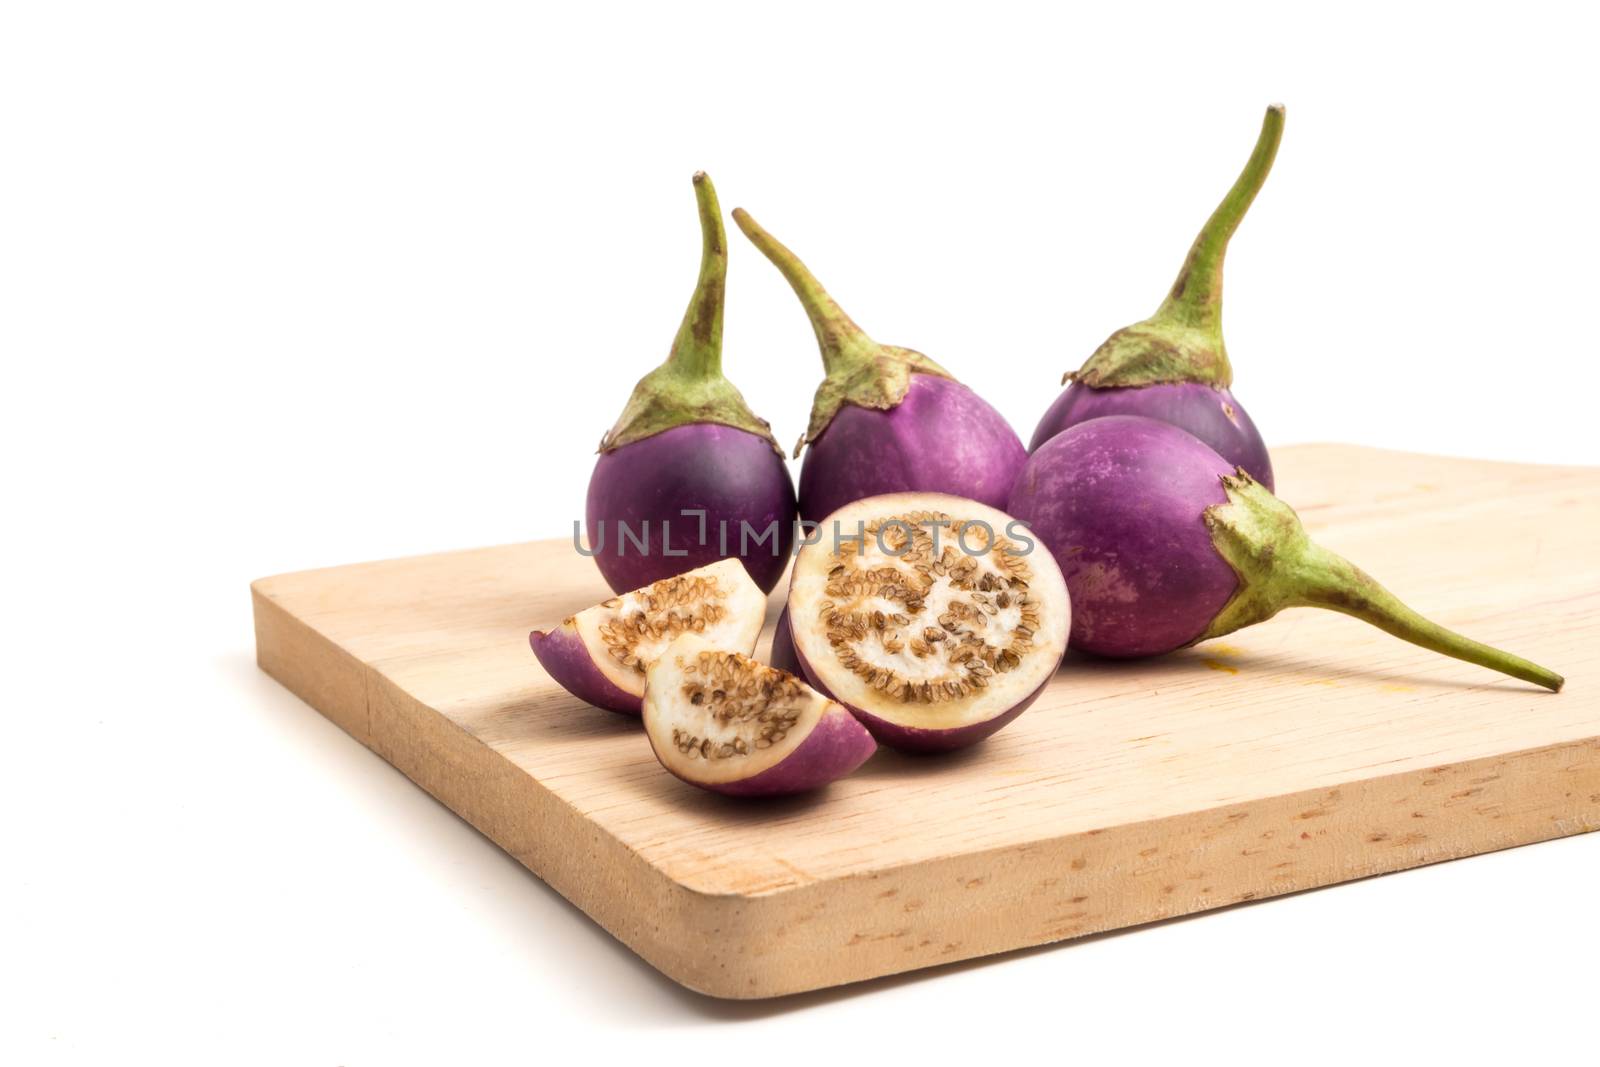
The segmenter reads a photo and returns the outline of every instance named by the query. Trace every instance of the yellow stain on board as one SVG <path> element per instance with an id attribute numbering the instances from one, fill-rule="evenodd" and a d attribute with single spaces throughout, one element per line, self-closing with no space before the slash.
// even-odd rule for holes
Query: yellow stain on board
<path id="1" fill-rule="evenodd" d="M 1239 668 L 1212 658 L 1207 658 L 1202 661 L 1207 667 L 1213 670 L 1235 675 L 1239 674 Z"/>

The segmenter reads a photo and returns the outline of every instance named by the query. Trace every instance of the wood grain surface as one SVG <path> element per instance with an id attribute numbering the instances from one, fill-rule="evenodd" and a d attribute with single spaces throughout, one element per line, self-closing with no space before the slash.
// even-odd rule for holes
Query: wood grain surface
<path id="1" fill-rule="evenodd" d="M 1113 663 L 1070 656 L 1038 704 L 985 745 L 945 758 L 911 758 L 883 750 L 858 772 L 814 797 L 745 804 L 694 791 L 659 768 L 636 720 L 586 707 L 551 682 L 528 650 L 526 635 L 608 595 L 596 571 L 565 539 L 339 567 L 266 578 L 253 584 L 259 662 L 265 670 L 477 827 L 662 972 L 716 997 L 768 997 L 910 970 L 1584 831 L 1600 827 L 1600 555 L 1600 471 L 1436 458 L 1342 446 L 1303 446 L 1276 451 L 1280 490 L 1318 541 L 1356 561 L 1424 615 L 1565 673 L 1568 686 L 1558 695 L 1420 650 L 1343 616 L 1306 609 L 1154 662 Z"/>

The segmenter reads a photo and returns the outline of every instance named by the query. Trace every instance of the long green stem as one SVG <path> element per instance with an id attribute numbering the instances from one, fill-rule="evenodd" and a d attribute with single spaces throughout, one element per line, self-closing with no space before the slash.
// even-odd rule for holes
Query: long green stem
<path id="1" fill-rule="evenodd" d="M 824 363 L 825 375 L 815 394 L 807 431 L 795 448 L 795 455 L 824 431 L 844 403 L 881 411 L 896 407 L 908 392 L 913 372 L 949 378 L 947 371 L 923 354 L 908 349 L 876 343 L 861 330 L 837 304 L 795 254 L 764 229 L 742 208 L 732 211 L 736 223 L 755 246 L 778 268 L 798 297 L 813 328 Z"/>
<path id="2" fill-rule="evenodd" d="M 840 307 L 797 256 L 762 227 L 743 208 L 735 208 L 732 214 L 736 223 L 749 239 L 780 271 L 798 297 L 815 333 L 826 371 L 831 376 L 847 373 L 870 357 L 877 346 Z"/>
<path id="3" fill-rule="evenodd" d="M 713 184 L 704 172 L 696 172 L 693 177 L 702 231 L 702 258 L 697 283 L 672 347 L 667 364 L 687 377 L 702 379 L 721 374 L 721 356 L 727 268 L 727 244 L 719 204 Z"/>
<path id="4" fill-rule="evenodd" d="M 1217 637 L 1270 618 L 1283 608 L 1301 606 L 1319 607 L 1351 615 L 1420 647 L 1482 666 L 1558 692 L 1564 683 L 1562 676 L 1518 656 L 1471 639 L 1439 625 L 1413 611 L 1370 576 L 1346 560 L 1312 542 L 1292 509 L 1241 471 L 1221 479 L 1228 501 L 1206 509 L 1205 518 L 1214 546 L 1239 577 L 1239 587 L 1199 640 Z"/>
<path id="5" fill-rule="evenodd" d="M 1313 544 L 1305 568 L 1310 572 L 1299 599 L 1305 605 L 1326 608 L 1356 617 L 1397 637 L 1437 653 L 1479 665 L 1558 692 L 1564 683 L 1562 676 L 1518 656 L 1471 639 L 1428 620 L 1404 604 L 1378 582 L 1345 559 Z"/>
<path id="6" fill-rule="evenodd" d="M 1177 279 L 1157 315 L 1192 327 L 1220 330 L 1224 259 L 1229 241 L 1268 176 L 1280 143 L 1286 111 L 1282 105 L 1272 105 L 1267 109 L 1256 145 L 1242 172 L 1195 239 Z"/>
<path id="7" fill-rule="evenodd" d="M 1137 387 L 1163 383 L 1194 382 L 1227 389 L 1233 380 L 1221 326 L 1223 263 L 1229 241 L 1270 171 L 1284 126 L 1284 107 L 1275 104 L 1267 110 L 1254 151 L 1241 174 L 1194 241 L 1177 278 L 1157 312 L 1149 318 L 1116 331 L 1099 346 L 1080 369 L 1063 377 L 1091 388 Z"/>
<path id="8" fill-rule="evenodd" d="M 751 411 L 741 395 L 722 373 L 722 342 L 728 250 L 719 204 L 712 182 L 704 172 L 696 172 L 693 179 L 702 232 L 702 256 L 697 284 L 666 360 L 638 381 L 616 423 L 600 441 L 600 452 L 612 452 L 631 443 L 677 427 L 697 423 L 716 423 L 741 429 L 766 439 L 781 457 L 782 451 L 772 436 L 770 426 Z"/>

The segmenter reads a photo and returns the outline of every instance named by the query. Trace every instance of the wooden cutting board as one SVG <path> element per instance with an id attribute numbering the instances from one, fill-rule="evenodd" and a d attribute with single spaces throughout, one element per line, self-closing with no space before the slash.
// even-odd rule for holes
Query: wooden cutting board
<path id="1" fill-rule="evenodd" d="M 597 572 L 565 539 L 347 566 L 260 579 L 253 587 L 259 665 L 470 822 L 661 971 L 689 987 L 719 997 L 768 997 L 920 968 L 1594 829 L 1600 824 L 1600 471 L 1445 459 L 1335 445 L 1281 449 L 1279 487 L 1321 543 L 1351 558 L 1435 620 L 1564 672 L 1568 687 L 1557 695 L 1419 650 L 1342 616 L 1307 609 L 1151 663 L 1099 662 L 1071 655 L 1036 706 L 987 743 L 950 757 L 914 758 L 883 750 L 855 775 L 812 797 L 757 804 L 714 797 L 677 782 L 657 765 L 637 721 L 587 707 L 556 687 L 529 652 L 526 635 L 608 595 Z"/>

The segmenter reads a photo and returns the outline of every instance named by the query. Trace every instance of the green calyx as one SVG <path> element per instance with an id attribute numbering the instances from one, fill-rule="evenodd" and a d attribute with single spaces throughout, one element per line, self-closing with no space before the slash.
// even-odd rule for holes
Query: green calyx
<path id="1" fill-rule="evenodd" d="M 1221 322 L 1223 263 L 1229 241 L 1270 172 L 1281 138 L 1285 112 L 1281 104 L 1268 107 L 1258 141 L 1243 171 L 1198 235 L 1168 296 L 1153 317 L 1114 332 L 1076 372 L 1069 372 L 1062 381 L 1076 380 L 1092 388 L 1130 387 L 1173 382 L 1201 382 L 1223 389 L 1232 384 L 1232 373 L 1222 335 Z"/>
<path id="2" fill-rule="evenodd" d="M 617 422 L 601 441 L 598 451 L 605 453 L 678 426 L 697 423 L 719 423 L 764 437 L 782 455 L 769 424 L 752 413 L 739 391 L 721 372 L 721 353 L 727 267 L 726 238 L 715 190 L 708 176 L 698 172 L 693 177 L 703 236 L 702 262 L 696 286 L 667 360 L 638 382 Z"/>
<path id="3" fill-rule="evenodd" d="M 1325 608 L 1351 615 L 1413 644 L 1559 692 L 1563 677 L 1513 654 L 1476 642 L 1421 617 L 1354 564 L 1312 542 L 1294 511 L 1240 469 L 1222 480 L 1229 502 L 1208 507 L 1204 516 L 1214 547 L 1238 575 L 1239 585 L 1234 595 L 1197 641 L 1218 637 L 1270 618 L 1284 608 L 1302 606 Z"/>
<path id="4" fill-rule="evenodd" d="M 807 431 L 795 445 L 796 456 L 825 430 L 844 403 L 881 410 L 893 409 L 905 398 L 913 372 L 949 378 L 953 377 L 930 358 L 908 349 L 878 344 L 865 334 L 836 303 L 794 253 L 768 233 L 741 207 L 732 211 L 735 222 L 756 247 L 780 270 L 799 298 L 816 334 L 825 369 L 825 378 L 816 391 Z"/>

